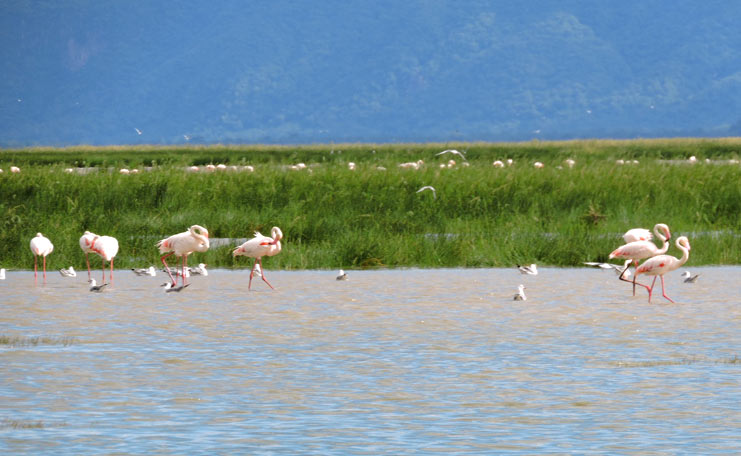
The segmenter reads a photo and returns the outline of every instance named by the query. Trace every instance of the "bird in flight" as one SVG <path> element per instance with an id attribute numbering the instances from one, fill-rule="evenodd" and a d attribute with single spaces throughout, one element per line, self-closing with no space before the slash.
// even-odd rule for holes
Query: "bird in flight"
<path id="1" fill-rule="evenodd" d="M 426 190 L 428 190 L 432 191 L 433 195 L 433 199 L 436 199 L 436 191 L 434 187 L 430 186 L 423 186 L 423 187 L 416 191 L 416 193 L 420 193 Z"/>

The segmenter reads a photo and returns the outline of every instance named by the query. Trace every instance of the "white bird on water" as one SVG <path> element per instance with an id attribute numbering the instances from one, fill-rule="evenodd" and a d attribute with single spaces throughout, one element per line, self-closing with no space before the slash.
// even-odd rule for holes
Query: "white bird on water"
<path id="1" fill-rule="evenodd" d="M 105 287 L 109 284 L 105 283 L 104 283 L 98 286 L 95 279 L 90 279 L 89 282 L 90 286 L 90 291 L 93 292 L 98 292 L 98 293 L 102 292 L 104 287 Z"/>
<path id="2" fill-rule="evenodd" d="M 459 156 L 465 161 L 466 159 L 463 153 L 455 149 L 447 149 L 445 150 L 440 152 L 435 155 L 437 156 L 449 153 Z"/>
<path id="3" fill-rule="evenodd" d="M 338 274 L 336 278 L 336 280 L 340 281 L 341 280 L 347 280 L 347 275 L 343 269 L 340 269 Z"/>
<path id="4" fill-rule="evenodd" d="M 522 274 L 533 275 L 537 275 L 538 273 L 536 264 L 532 264 L 528 266 L 525 265 L 521 266 L 522 265 L 517 265 L 518 271 Z"/>
<path id="5" fill-rule="evenodd" d="M 436 199 L 436 191 L 434 187 L 430 186 L 425 186 L 416 191 L 416 193 L 420 193 L 426 190 L 428 190 L 432 191 L 433 197 L 433 199 Z"/>
<path id="6" fill-rule="evenodd" d="M 684 271 L 681 277 L 684 279 L 684 283 L 694 283 L 698 280 L 699 274 L 697 274 L 693 276 L 689 271 Z"/>
<path id="7" fill-rule="evenodd" d="M 207 265 L 203 263 L 199 263 L 199 265 L 190 269 L 190 274 L 193 275 L 197 275 L 208 276 L 208 271 L 206 268 Z"/>
<path id="8" fill-rule="evenodd" d="M 59 270 L 60 274 L 64 277 L 76 277 L 76 272 L 72 266 L 68 267 L 70 268 L 65 269 L 61 269 Z"/>
<path id="9" fill-rule="evenodd" d="M 189 283 L 183 284 L 185 285 L 177 286 L 173 287 L 172 283 L 171 282 L 167 282 L 161 285 L 163 286 L 166 293 L 175 292 L 179 292 L 190 285 Z"/>
<path id="10" fill-rule="evenodd" d="M 156 276 L 156 271 L 153 265 L 148 268 L 132 268 L 132 272 L 133 272 L 138 276 L 152 276 L 152 277 Z"/>
<path id="11" fill-rule="evenodd" d="M 523 301 L 527 300 L 527 298 L 524 291 L 525 288 L 523 284 L 518 285 L 518 293 L 514 295 L 514 296 L 513 300 L 518 301 Z"/>
<path id="12" fill-rule="evenodd" d="M 6 269 L 4 268 L 0 268 L 0 280 L 5 280 L 6 276 Z"/>

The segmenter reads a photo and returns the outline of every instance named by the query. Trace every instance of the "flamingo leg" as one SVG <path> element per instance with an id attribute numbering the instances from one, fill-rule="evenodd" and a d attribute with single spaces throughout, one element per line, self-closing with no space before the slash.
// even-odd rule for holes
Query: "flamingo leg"
<path id="1" fill-rule="evenodd" d="M 626 267 L 623 271 L 619 277 L 619 280 L 625 281 L 631 283 L 633 283 L 634 290 L 634 294 L 633 294 L 635 297 L 635 285 L 639 285 L 647 289 L 648 291 L 649 287 L 648 286 L 636 281 L 635 278 L 636 280 L 635 274 L 633 280 L 628 279 L 624 278 L 624 275 L 626 271 L 628 271 L 629 267 Z"/>
<path id="2" fill-rule="evenodd" d="M 44 283 L 46 283 L 46 256 L 44 256 L 43 259 L 43 275 Z"/>
<path id="3" fill-rule="evenodd" d="M 261 268 L 262 274 L 261 273 L 262 279 L 268 286 L 270 286 L 271 290 L 275 288 L 269 283 L 265 277 L 265 271 L 263 267 L 262 266 L 261 257 L 259 260 Z"/>
<path id="4" fill-rule="evenodd" d="M 257 263 L 257 259 L 256 257 L 253 263 L 253 266 L 250 273 L 249 279 L 248 290 L 252 289 L 251 288 L 251 282 L 254 274 L 254 270 Z"/>
<path id="5" fill-rule="evenodd" d="M 167 272 L 172 282 L 173 287 L 177 285 L 177 281 L 173 278 L 172 274 L 171 274 L 169 266 L 167 264 L 165 259 L 174 253 L 175 252 L 169 252 L 171 253 L 165 255 L 161 257 L 161 261 L 165 267 L 165 269 Z"/>
<path id="6" fill-rule="evenodd" d="M 670 301 L 670 302 L 674 303 L 674 301 L 666 295 L 664 283 L 664 277 L 665 276 L 661 275 L 662 293 L 663 297 Z"/>
<path id="7" fill-rule="evenodd" d="M 34 274 L 35 282 L 37 279 L 37 255 L 34 255 Z"/>
<path id="8" fill-rule="evenodd" d="M 183 285 L 187 284 L 186 283 L 186 279 L 185 270 L 187 262 L 187 254 L 185 254 L 184 256 L 183 254 L 182 267 L 182 277 Z"/>
<path id="9" fill-rule="evenodd" d="M 102 283 L 105 283 L 106 281 L 106 268 L 105 261 L 106 260 L 102 259 Z"/>
<path id="10" fill-rule="evenodd" d="M 110 262 L 110 280 L 112 284 L 113 282 L 113 275 L 114 259 L 112 258 Z"/>
<path id="11" fill-rule="evenodd" d="M 649 293 L 648 302 L 651 303 L 651 299 L 652 293 L 656 280 L 657 277 L 655 276 L 651 286 L 648 290 Z"/>
<path id="12" fill-rule="evenodd" d="M 91 276 L 91 270 L 89 261 L 89 257 L 87 252 L 85 252 L 85 255 L 88 272 L 88 278 L 90 282 Z"/>

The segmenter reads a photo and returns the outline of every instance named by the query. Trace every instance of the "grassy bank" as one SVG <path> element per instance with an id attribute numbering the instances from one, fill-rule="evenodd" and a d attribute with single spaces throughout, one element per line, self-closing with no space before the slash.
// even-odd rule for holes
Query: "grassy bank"
<path id="1" fill-rule="evenodd" d="M 621 242 L 620 234 L 633 226 L 651 228 L 657 221 L 669 224 L 674 235 L 689 235 L 692 245 L 690 264 L 741 264 L 741 165 L 728 163 L 741 154 L 741 140 L 583 141 L 549 143 L 425 145 L 360 145 L 257 147 L 222 146 L 179 148 L 93 148 L 0 150 L 0 224 L 0 267 L 29 268 L 33 263 L 28 244 L 35 232 L 43 232 L 55 245 L 50 268 L 85 265 L 77 242 L 84 229 L 117 237 L 122 245 L 116 267 L 137 267 L 159 263 L 155 241 L 198 223 L 208 228 L 212 238 L 246 238 L 256 230 L 268 233 L 274 224 L 281 227 L 285 235 L 283 253 L 266 261 L 268 268 L 452 267 L 490 267 L 535 262 L 545 265 L 574 266 L 590 260 L 601 261 Z M 247 266 L 247 259 L 233 260 L 227 245 L 193 257 L 192 262 L 204 261 L 213 267 Z M 184 166 L 210 164 L 253 165 L 256 171 L 186 172 Z M 467 151 L 469 167 L 439 168 L 452 157 L 434 155 L 450 146 Z M 98 166 L 100 170 L 83 175 L 64 172 L 68 166 Z M 421 159 L 426 162 L 420 170 L 398 168 L 398 163 Z M 135 175 L 118 174 L 118 167 L 154 167 Z M 514 158 L 514 166 L 494 169 L 492 160 Z M 287 167 L 300 161 L 310 166 L 298 172 Z M 616 165 L 616 159 L 638 160 L 638 164 Z M 435 187 L 437 193 L 415 191 L 427 184 Z M 21 166 L 21 174 L 8 174 L 9 165 Z M 694 154 L 700 161 L 692 166 L 685 160 Z M 567 157 L 577 161 L 573 168 L 563 165 Z M 531 166 L 536 159 L 546 164 L 541 170 Z M 355 171 L 347 168 L 350 161 L 357 163 Z"/>

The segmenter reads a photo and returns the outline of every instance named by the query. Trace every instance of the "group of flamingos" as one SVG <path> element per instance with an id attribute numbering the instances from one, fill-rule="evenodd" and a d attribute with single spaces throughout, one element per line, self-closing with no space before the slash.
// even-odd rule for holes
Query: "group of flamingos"
<path id="1" fill-rule="evenodd" d="M 626 244 L 619 247 L 609 255 L 609 259 L 618 258 L 626 260 L 624 269 L 619 279 L 633 283 L 633 293 L 635 297 L 635 285 L 647 288 L 649 304 L 657 278 L 661 279 L 663 297 L 672 302 L 665 290 L 664 275 L 681 267 L 689 258 L 690 245 L 687 237 L 681 236 L 676 241 L 676 245 L 682 252 L 681 259 L 666 254 L 671 236 L 669 228 L 666 224 L 661 223 L 654 225 L 653 232 L 664 243 L 660 248 L 651 241 L 652 235 L 649 230 L 641 228 L 631 229 L 623 235 Z M 170 288 L 177 288 L 177 275 L 182 277 L 181 289 L 187 286 L 187 276 L 186 271 L 188 255 L 194 252 L 205 252 L 210 248 L 208 229 L 198 225 L 193 225 L 186 231 L 161 240 L 156 245 L 162 255 L 161 260 L 171 280 Z M 248 289 L 250 289 L 256 266 L 259 264 L 262 271 L 262 256 L 276 256 L 281 250 L 282 231 L 277 227 L 272 227 L 270 238 L 256 232 L 252 238 L 233 250 L 233 256 L 245 256 L 254 258 L 249 280 Z M 80 239 L 80 246 L 85 254 L 89 278 L 95 288 L 91 274 L 88 253 L 94 253 L 102 257 L 103 277 L 103 284 L 105 284 L 105 264 L 109 261 L 111 282 L 113 278 L 113 261 L 119 249 L 118 240 L 109 236 L 102 236 L 86 231 Z M 34 256 L 34 277 L 37 278 L 37 256 L 43 257 L 43 276 L 46 281 L 46 256 L 53 251 L 53 244 L 39 232 L 31 241 L 30 246 Z M 181 272 L 174 277 L 165 259 L 172 255 L 181 258 L 182 266 Z M 642 274 L 655 277 L 650 287 L 637 281 L 637 277 Z M 624 277 L 632 262 L 636 267 L 632 282 Z M 272 289 L 273 287 L 261 272 L 262 279 Z M 639 265 L 640 259 L 645 261 Z"/>
<path id="2" fill-rule="evenodd" d="M 670 230 L 666 224 L 660 223 L 655 225 L 653 231 L 663 244 L 661 248 L 657 247 L 651 240 L 652 236 L 649 230 L 641 228 L 632 229 L 626 232 L 623 237 L 626 243 L 613 251 L 609 256 L 610 259 L 617 258 L 625 259 L 625 267 L 619 278 L 625 281 L 631 281 L 624 277 L 629 268 L 630 263 L 634 264 L 636 268 L 633 279 L 633 294 L 635 297 L 635 286 L 640 285 L 648 290 L 648 302 L 650 303 L 653 290 L 657 278 L 661 277 L 662 291 L 663 297 L 673 303 L 674 302 L 666 293 L 664 281 L 664 275 L 681 267 L 689 259 L 690 244 L 688 238 L 684 236 L 677 238 L 676 245 L 683 253 L 680 259 L 667 254 L 671 237 Z M 655 277 L 650 287 L 636 281 L 639 274 Z M 647 260 L 639 265 L 639 260 Z"/>
<path id="3" fill-rule="evenodd" d="M 187 286 L 187 256 L 194 252 L 206 252 L 210 246 L 208 229 L 198 225 L 193 225 L 186 231 L 161 240 L 156 245 L 162 255 L 161 260 L 172 282 L 168 284 L 168 289 L 181 289 Z M 110 280 L 113 281 L 113 263 L 119 249 L 118 241 L 114 237 L 108 236 L 102 236 L 86 231 L 81 237 L 79 243 L 81 248 L 85 255 L 88 271 L 88 278 L 95 291 L 100 291 L 91 275 L 91 270 L 88 254 L 93 253 L 102 257 L 103 286 L 106 282 L 106 262 L 110 263 Z M 262 272 L 262 256 L 276 256 L 281 250 L 282 231 L 277 227 L 272 227 L 270 238 L 256 232 L 252 238 L 236 248 L 233 252 L 233 256 L 244 256 L 255 258 L 250 273 L 248 289 L 251 289 L 251 282 L 258 263 Z M 34 256 L 34 278 L 38 279 L 38 256 L 43 257 L 43 278 L 46 282 L 46 256 L 53 252 L 54 247 L 50 240 L 38 232 L 29 244 Z M 172 255 L 182 258 L 182 270 L 174 277 L 165 259 Z M 262 279 L 272 290 L 273 287 L 261 272 Z M 177 275 L 182 276 L 182 285 L 177 288 Z"/>

